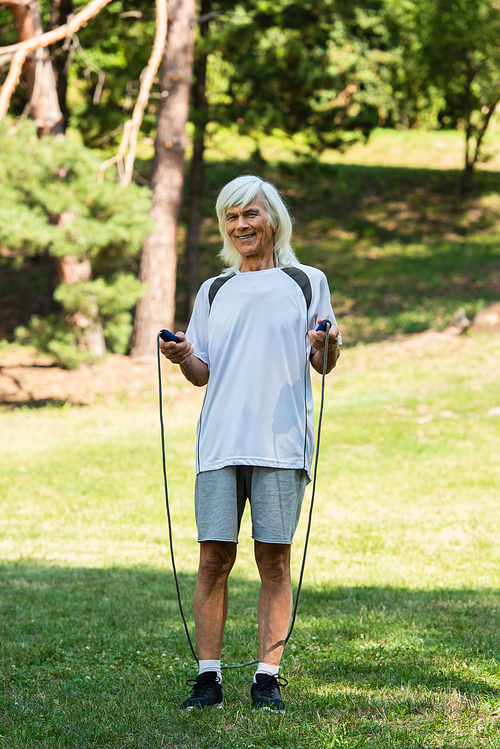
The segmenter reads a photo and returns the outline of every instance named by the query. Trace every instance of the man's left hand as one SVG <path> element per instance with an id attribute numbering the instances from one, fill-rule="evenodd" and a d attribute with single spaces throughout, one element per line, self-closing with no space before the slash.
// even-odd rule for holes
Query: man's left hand
<path id="1" fill-rule="evenodd" d="M 319 373 L 323 373 L 323 365 L 324 353 L 326 345 L 326 331 L 309 330 L 308 334 L 311 345 L 316 351 L 311 356 L 311 363 L 314 369 Z M 328 355 L 327 372 L 329 372 L 335 367 L 337 360 L 340 355 L 340 350 L 338 344 L 339 329 L 336 325 L 332 325 L 329 331 L 328 344 Z"/>

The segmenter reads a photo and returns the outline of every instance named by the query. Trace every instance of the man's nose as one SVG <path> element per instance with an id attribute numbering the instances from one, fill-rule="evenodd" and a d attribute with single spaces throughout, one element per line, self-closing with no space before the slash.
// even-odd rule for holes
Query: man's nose
<path id="1" fill-rule="evenodd" d="M 246 217 L 242 214 L 241 213 L 238 217 L 237 226 L 239 228 L 247 227 L 248 225 L 248 223 Z"/>

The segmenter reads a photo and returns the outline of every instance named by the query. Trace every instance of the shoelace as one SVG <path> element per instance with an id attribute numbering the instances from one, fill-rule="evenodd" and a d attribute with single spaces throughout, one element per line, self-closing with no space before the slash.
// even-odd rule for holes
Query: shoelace
<path id="1" fill-rule="evenodd" d="M 213 679 L 209 681 L 199 683 L 196 679 L 189 679 L 185 682 L 188 686 L 192 687 L 191 697 L 195 697 L 200 698 L 205 697 L 208 691 L 215 685 L 219 685 L 219 681 L 217 679 Z"/>
<path id="2" fill-rule="evenodd" d="M 288 685 L 288 681 L 284 678 L 280 676 L 269 675 L 267 679 L 257 682 L 257 686 L 259 693 L 263 694 L 267 698 L 271 699 L 272 695 L 273 689 L 277 687 L 284 687 Z"/>

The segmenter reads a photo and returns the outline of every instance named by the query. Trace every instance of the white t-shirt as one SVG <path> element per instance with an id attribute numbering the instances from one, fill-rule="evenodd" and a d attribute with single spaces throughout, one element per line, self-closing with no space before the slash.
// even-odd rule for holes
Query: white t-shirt
<path id="1" fill-rule="evenodd" d="M 187 340 L 194 346 L 194 354 L 209 366 L 209 379 L 198 424 L 197 443 L 197 473 L 233 465 L 245 465 L 304 469 L 310 474 L 314 445 L 314 422 L 309 360 L 311 348 L 307 332 L 317 326 L 318 319 L 328 318 L 336 325 L 326 277 L 320 270 L 307 266 L 297 265 L 310 278 L 312 297 L 308 311 L 304 294 L 297 282 L 279 268 L 258 271 L 238 272 L 218 289 L 210 309 L 209 290 L 214 279 L 207 280 L 199 290 L 186 334 Z"/>

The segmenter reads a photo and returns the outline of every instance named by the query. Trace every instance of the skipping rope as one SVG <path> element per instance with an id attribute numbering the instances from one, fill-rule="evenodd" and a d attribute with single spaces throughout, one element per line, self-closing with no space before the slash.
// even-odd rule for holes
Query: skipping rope
<path id="1" fill-rule="evenodd" d="M 304 574 L 307 551 L 311 528 L 316 486 L 320 442 L 324 403 L 325 383 L 328 358 L 327 354 L 329 337 L 329 332 L 331 325 L 330 321 L 326 320 L 321 324 L 326 333 L 321 389 L 321 396 L 318 423 L 312 489 L 304 547 L 298 585 L 293 608 L 290 626 L 283 646 L 288 643 L 295 625 L 299 600 Z M 170 553 L 179 609 L 188 642 L 195 661 L 200 662 L 192 641 L 183 608 L 179 586 L 174 554 L 171 515 L 168 491 L 164 425 L 161 366 L 160 341 L 162 330 L 157 334 L 157 357 L 159 396 L 159 410 L 161 437 L 163 479 L 168 528 Z M 244 663 L 221 666 L 221 669 L 229 669 L 240 668 L 257 664 L 259 659 Z"/>

